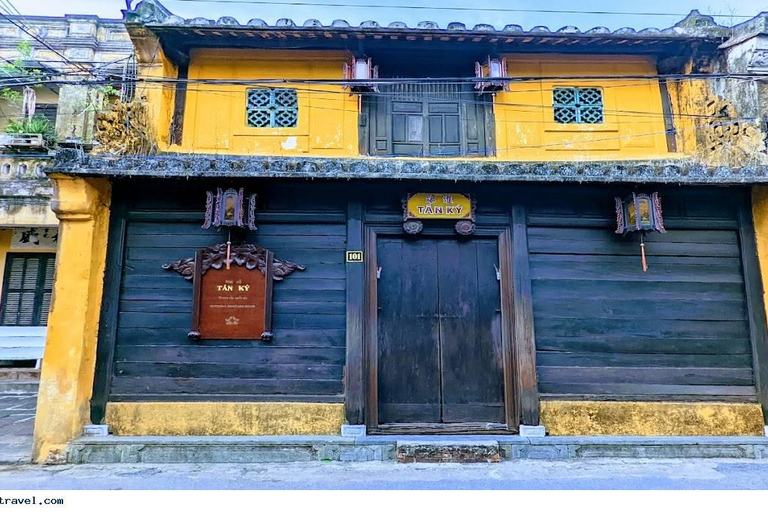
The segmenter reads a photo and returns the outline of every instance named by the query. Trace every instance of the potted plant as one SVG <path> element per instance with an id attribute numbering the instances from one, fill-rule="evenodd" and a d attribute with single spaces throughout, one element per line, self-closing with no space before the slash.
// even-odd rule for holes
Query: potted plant
<path id="1" fill-rule="evenodd" d="M 31 119 L 15 120 L 9 121 L 5 129 L 5 135 L 2 140 L 2 144 L 8 147 L 19 149 L 44 149 L 53 145 L 56 142 L 54 126 L 49 119 L 41 115 L 35 115 Z"/>

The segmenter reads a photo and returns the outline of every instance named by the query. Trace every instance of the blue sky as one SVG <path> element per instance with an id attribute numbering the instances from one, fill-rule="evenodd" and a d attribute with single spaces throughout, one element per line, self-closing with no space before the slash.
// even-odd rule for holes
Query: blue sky
<path id="1" fill-rule="evenodd" d="M 638 28 L 653 27 L 663 28 L 672 25 L 692 9 L 698 9 L 703 13 L 719 15 L 718 22 L 729 26 L 745 20 L 742 16 L 752 17 L 762 10 L 768 10 L 766 0 L 683 1 L 661 0 L 645 0 L 641 2 L 632 2 L 612 0 L 581 0 L 577 2 L 562 0 L 506 1 L 486 0 L 292 0 L 308 3 L 342 3 L 366 6 L 361 8 L 349 7 L 266 5 L 227 3 L 223 0 L 209 3 L 179 0 L 162 0 L 163 4 L 173 12 L 187 18 L 199 16 L 214 18 L 226 15 L 235 17 L 243 23 L 251 18 L 261 18 L 272 24 L 277 18 L 288 17 L 301 22 L 309 18 L 317 18 L 326 23 L 341 17 L 354 24 L 371 19 L 381 22 L 403 21 L 411 25 L 423 20 L 437 21 L 442 27 L 454 20 L 468 24 L 489 23 L 499 28 L 511 23 L 519 24 L 527 29 L 537 25 L 547 25 L 553 30 L 569 24 L 584 29 L 600 25 L 614 29 L 626 26 Z M 58 16 L 66 14 L 96 14 L 102 17 L 121 18 L 120 10 L 125 7 L 124 0 L 10 0 L 22 14 Z M 652 13 L 671 13 L 667 16 L 611 15 L 549 13 L 456 12 L 389 8 L 393 5 L 492 8 L 635 12 Z M 388 6 L 383 8 L 370 5 Z M 291 0 L 274 0 L 287 2 Z"/>

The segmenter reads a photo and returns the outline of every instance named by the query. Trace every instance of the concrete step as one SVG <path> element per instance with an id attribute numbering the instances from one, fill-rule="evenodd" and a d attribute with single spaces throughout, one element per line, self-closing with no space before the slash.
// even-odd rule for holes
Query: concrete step
<path id="1" fill-rule="evenodd" d="M 371 436 L 356 438 L 329 436 L 200 437 L 106 437 L 83 437 L 71 443 L 67 456 L 69 463 L 234 463 L 336 461 L 466 462 L 518 459 L 642 458 L 727 458 L 768 459 L 768 437 L 560 437 L 526 438 L 518 436 Z"/>
<path id="2" fill-rule="evenodd" d="M 38 393 L 39 381 L 33 381 L 10 379 L 0 379 L 0 394 L 33 394 Z"/>

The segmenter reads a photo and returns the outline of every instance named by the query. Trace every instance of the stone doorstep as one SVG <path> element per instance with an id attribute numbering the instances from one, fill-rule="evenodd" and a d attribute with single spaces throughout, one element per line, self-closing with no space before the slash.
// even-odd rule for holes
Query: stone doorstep
<path id="1" fill-rule="evenodd" d="M 501 462 L 502 458 L 498 441 L 458 441 L 443 440 L 439 441 L 396 441 L 396 462 L 405 463 L 425 462 L 432 463 L 484 463 Z"/>
<path id="2" fill-rule="evenodd" d="M 518 436 L 371 436 L 356 438 L 333 436 L 184 437 L 84 437 L 70 443 L 66 461 L 72 463 L 237 463 L 335 461 L 467 462 L 484 462 L 515 459 L 638 458 L 729 458 L 768 459 L 768 437 L 563 437 L 523 438 Z"/>

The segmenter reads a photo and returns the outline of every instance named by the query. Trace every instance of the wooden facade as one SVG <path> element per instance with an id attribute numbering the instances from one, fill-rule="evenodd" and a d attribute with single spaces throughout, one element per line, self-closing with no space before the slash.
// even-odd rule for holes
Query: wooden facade
<path id="1" fill-rule="evenodd" d="M 93 422 L 102 422 L 106 402 L 213 401 L 345 402 L 349 424 L 366 424 L 371 432 L 515 432 L 519 424 L 538 425 L 540 399 L 765 402 L 759 384 L 765 363 L 752 350 L 765 335 L 761 292 L 754 285 L 757 258 L 750 248 L 751 217 L 742 215 L 750 203 L 747 190 L 659 186 L 668 233 L 646 235 L 649 271 L 641 271 L 638 237 L 615 235 L 614 196 L 630 193 L 629 186 L 439 184 L 419 181 L 358 183 L 263 180 L 233 181 L 258 193 L 257 231 L 246 240 L 271 250 L 275 255 L 307 266 L 274 286 L 273 340 L 189 340 L 193 284 L 162 268 L 163 263 L 192 256 L 197 249 L 226 241 L 224 232 L 202 230 L 206 181 L 116 181 L 115 187 L 92 413 Z M 427 221 L 420 235 L 404 234 L 402 199 L 412 192 L 454 192 L 471 194 L 477 205 L 475 234 L 460 237 L 448 221 Z M 364 263 L 345 263 L 347 250 L 364 250 Z"/>

